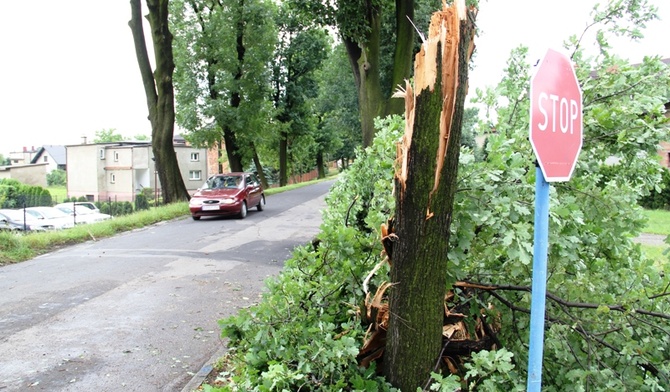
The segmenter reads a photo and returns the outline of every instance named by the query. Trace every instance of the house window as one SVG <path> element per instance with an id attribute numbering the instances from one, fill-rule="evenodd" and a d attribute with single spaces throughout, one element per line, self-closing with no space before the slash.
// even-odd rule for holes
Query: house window
<path id="1" fill-rule="evenodd" d="M 194 162 L 199 161 L 200 155 L 198 152 L 192 152 L 190 155 L 190 160 Z"/>
<path id="2" fill-rule="evenodd" d="M 43 156 L 43 162 L 48 162 L 48 157 L 47 156 Z"/>
<path id="3" fill-rule="evenodd" d="M 119 161 L 119 153 L 120 152 L 116 151 L 114 153 L 114 161 L 117 162 Z"/>
<path id="4" fill-rule="evenodd" d="M 110 173 L 110 183 L 114 184 L 115 182 L 115 173 Z"/>
<path id="5" fill-rule="evenodd" d="M 201 170 L 192 170 L 190 171 L 189 172 L 189 180 L 192 180 L 197 181 L 201 180 Z"/>
<path id="6" fill-rule="evenodd" d="M 105 151 L 104 149 L 100 149 L 99 152 L 100 153 L 99 156 L 101 160 L 104 160 L 105 158 Z"/>

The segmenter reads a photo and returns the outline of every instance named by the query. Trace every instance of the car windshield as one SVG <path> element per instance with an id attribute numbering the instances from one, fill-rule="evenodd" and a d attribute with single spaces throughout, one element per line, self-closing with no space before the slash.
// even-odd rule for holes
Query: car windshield
<path id="1" fill-rule="evenodd" d="M 72 206 L 67 205 L 60 205 L 55 208 L 57 208 L 67 214 L 71 214 L 76 212 L 77 215 L 94 214 L 95 212 L 85 206 L 77 205 L 73 208 Z"/>
<path id="2" fill-rule="evenodd" d="M 233 175 L 224 175 L 222 176 L 216 176 L 212 177 L 207 181 L 203 187 L 203 189 L 235 189 L 240 187 L 242 182 L 242 177 Z"/>
<path id="3" fill-rule="evenodd" d="M 45 218 L 50 219 L 58 218 L 67 217 L 67 214 L 55 208 L 45 208 L 43 209 L 34 210 L 38 213 L 37 214 L 42 214 Z M 32 213 L 32 211 L 30 210 L 26 210 L 27 212 Z"/>

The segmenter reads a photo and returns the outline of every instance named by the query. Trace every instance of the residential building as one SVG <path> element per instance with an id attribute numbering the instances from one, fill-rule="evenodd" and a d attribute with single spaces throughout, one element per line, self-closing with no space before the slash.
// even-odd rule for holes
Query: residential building
<path id="1" fill-rule="evenodd" d="M 136 195 L 146 187 L 155 191 L 158 180 L 150 142 L 123 142 L 70 145 L 66 146 L 67 168 L 67 193 L 69 197 L 79 197 L 84 196 L 89 201 L 107 200 L 116 201 L 133 201 Z M 207 150 L 194 148 L 179 140 L 175 140 L 174 146 L 182 177 L 188 191 L 192 193 L 200 187 L 208 175 L 207 168 Z"/>
<path id="2" fill-rule="evenodd" d="M 47 173 L 50 173 L 54 170 L 58 169 L 65 170 L 66 168 L 66 150 L 64 145 L 45 145 L 40 148 L 37 151 L 30 162 L 32 164 L 43 163 L 47 163 Z"/>
<path id="3" fill-rule="evenodd" d="M 37 151 L 33 145 L 30 149 L 24 146 L 22 151 L 10 152 L 9 157 L 11 165 L 22 165 L 30 163 L 37 152 Z"/>

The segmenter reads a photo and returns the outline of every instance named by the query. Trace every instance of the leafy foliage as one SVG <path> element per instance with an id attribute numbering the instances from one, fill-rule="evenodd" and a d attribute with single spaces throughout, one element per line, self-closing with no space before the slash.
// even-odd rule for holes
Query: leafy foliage
<path id="1" fill-rule="evenodd" d="M 144 210 L 148 210 L 149 208 L 149 203 L 147 198 L 144 193 L 140 193 L 136 195 L 135 202 L 135 210 L 137 211 Z"/>
<path id="2" fill-rule="evenodd" d="M 260 304 L 242 311 L 238 315 L 221 321 L 223 335 L 231 340 L 231 372 L 221 374 L 221 378 L 227 380 L 228 386 L 222 390 L 239 391 L 301 390 L 345 390 L 388 391 L 393 390 L 377 377 L 373 368 L 359 369 L 355 361 L 364 332 L 358 317 L 359 307 L 365 299 L 361 287 L 362 279 L 379 259 L 381 248 L 377 235 L 370 230 L 361 228 L 379 227 L 386 216 L 379 208 L 394 204 L 387 187 L 393 175 L 394 143 L 399 139 L 402 123 L 398 117 L 386 121 L 375 144 L 364 151 L 358 151 L 359 159 L 343 174 L 328 197 L 330 207 L 324 214 L 323 230 L 315 242 L 319 245 L 302 247 L 296 250 L 279 277 L 267 280 L 268 293 Z M 364 208 L 375 212 L 364 217 Z"/>
<path id="3" fill-rule="evenodd" d="M 67 182 L 67 178 L 66 171 L 61 169 L 56 169 L 47 174 L 47 186 L 65 186 Z"/>
<path id="4" fill-rule="evenodd" d="M 175 80 L 177 108 L 177 124 L 189 131 L 184 137 L 196 146 L 214 147 L 226 136 L 229 163 L 239 159 L 244 167 L 250 161 L 253 153 L 253 143 L 260 145 L 267 135 L 273 133 L 271 119 L 273 111 L 269 100 L 270 82 L 269 64 L 277 38 L 273 20 L 275 8 L 273 3 L 263 0 L 209 2 L 201 0 L 189 1 L 178 0 L 170 3 L 171 24 L 175 37 Z"/>
<path id="5" fill-rule="evenodd" d="M 116 129 L 102 129 L 95 132 L 95 137 L 93 141 L 94 143 L 98 143 L 119 142 L 125 140 L 121 134 L 117 133 Z"/>
<path id="6" fill-rule="evenodd" d="M 39 206 L 52 206 L 52 198 L 50 192 L 46 189 L 39 186 L 34 186 L 21 183 L 14 179 L 0 179 L 0 208 L 19 208 Z"/>
<path id="7" fill-rule="evenodd" d="M 318 127 L 314 137 L 319 149 L 330 154 L 330 158 L 348 160 L 354 157 L 355 147 L 361 144 L 361 127 L 358 112 L 358 99 L 344 46 L 340 44 L 333 49 L 324 63 L 323 67 L 318 71 L 317 78 L 319 82 L 319 91 L 318 96 L 314 101 L 319 118 Z"/>
<path id="8" fill-rule="evenodd" d="M 670 170 L 663 172 L 662 180 L 648 195 L 643 197 L 640 201 L 640 205 L 645 208 L 654 209 L 663 209 L 670 210 Z"/>

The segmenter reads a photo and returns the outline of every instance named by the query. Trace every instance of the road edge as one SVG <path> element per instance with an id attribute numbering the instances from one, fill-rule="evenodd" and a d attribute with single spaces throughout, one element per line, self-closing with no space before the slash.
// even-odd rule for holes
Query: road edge
<path id="1" fill-rule="evenodd" d="M 226 346 L 223 346 L 215 352 L 212 356 L 191 379 L 183 388 L 180 392 L 192 392 L 197 390 L 214 369 L 214 365 L 218 359 L 224 356 L 228 350 Z"/>

